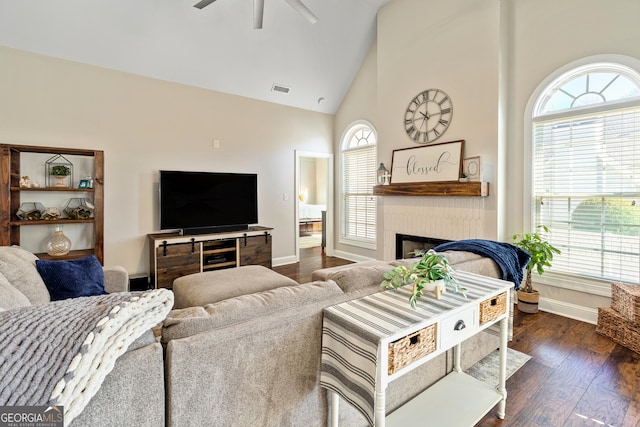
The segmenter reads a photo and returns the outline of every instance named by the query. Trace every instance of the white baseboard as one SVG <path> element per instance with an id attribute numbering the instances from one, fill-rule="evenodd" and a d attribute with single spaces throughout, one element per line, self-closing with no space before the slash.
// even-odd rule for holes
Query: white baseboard
<path id="1" fill-rule="evenodd" d="M 330 256 L 333 256 L 354 262 L 357 262 L 373 260 L 373 258 L 358 255 L 347 252 L 335 250 L 332 254 L 326 254 Z M 285 256 L 287 257 L 273 258 L 272 261 L 272 266 L 279 266 L 296 263 L 298 261 L 295 256 Z"/>
<path id="2" fill-rule="evenodd" d="M 356 262 L 369 261 L 375 259 L 368 257 L 359 255 L 343 251 L 338 250 L 334 250 L 333 256 L 343 259 L 350 260 L 348 261 Z"/>
<path id="3" fill-rule="evenodd" d="M 593 324 L 597 324 L 597 310 L 590 307 L 586 307 L 573 304 L 562 301 L 540 297 L 539 308 L 542 311 L 548 312 L 573 319 Z"/>
<path id="4" fill-rule="evenodd" d="M 296 263 L 297 261 L 295 256 L 286 256 L 288 257 L 273 258 L 272 261 L 272 266 L 278 266 Z"/>

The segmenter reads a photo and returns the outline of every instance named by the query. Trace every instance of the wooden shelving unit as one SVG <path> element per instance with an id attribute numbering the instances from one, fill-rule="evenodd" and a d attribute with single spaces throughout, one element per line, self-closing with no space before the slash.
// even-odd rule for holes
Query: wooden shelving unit
<path id="1" fill-rule="evenodd" d="M 446 197 L 484 197 L 489 196 L 489 182 L 430 182 L 428 183 L 407 183 L 384 185 L 378 185 L 373 187 L 373 194 L 377 196 L 423 196 Z"/>
<path id="2" fill-rule="evenodd" d="M 41 259 L 72 259 L 94 254 L 100 262 L 104 263 L 104 151 L 54 147 L 29 146 L 6 144 L 0 144 L 0 246 L 21 245 L 20 231 L 22 227 L 30 226 L 50 226 L 56 224 L 86 224 L 93 227 L 94 247 L 89 249 L 73 250 L 67 255 L 54 258 L 45 253 L 35 254 Z M 93 158 L 93 188 L 63 188 L 55 187 L 21 188 L 19 184 L 21 176 L 21 160 L 23 155 L 28 155 L 35 153 L 56 155 L 85 156 Z M 19 209 L 21 204 L 21 194 L 26 192 L 55 192 L 60 194 L 62 204 L 65 199 L 65 193 L 71 197 L 91 196 L 94 207 L 93 218 L 89 219 L 67 219 L 30 221 L 17 219 L 16 213 Z"/>

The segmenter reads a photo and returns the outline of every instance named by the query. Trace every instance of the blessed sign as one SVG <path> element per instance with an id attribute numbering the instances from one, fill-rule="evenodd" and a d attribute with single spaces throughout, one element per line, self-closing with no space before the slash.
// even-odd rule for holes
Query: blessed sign
<path id="1" fill-rule="evenodd" d="M 398 150 L 393 150 L 391 179 L 391 183 L 437 182 L 458 181 L 461 172 L 464 143 L 464 140 L 437 144 L 425 146 Z"/>

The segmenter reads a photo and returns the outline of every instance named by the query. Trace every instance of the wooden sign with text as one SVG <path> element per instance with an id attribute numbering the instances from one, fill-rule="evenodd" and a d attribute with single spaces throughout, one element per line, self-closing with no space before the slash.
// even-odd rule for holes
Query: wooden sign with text
<path id="1" fill-rule="evenodd" d="M 457 182 L 460 176 L 462 169 L 462 161 L 464 150 L 464 140 L 450 142 L 412 148 L 394 150 L 392 159 L 391 184 L 404 183 L 435 182 Z"/>

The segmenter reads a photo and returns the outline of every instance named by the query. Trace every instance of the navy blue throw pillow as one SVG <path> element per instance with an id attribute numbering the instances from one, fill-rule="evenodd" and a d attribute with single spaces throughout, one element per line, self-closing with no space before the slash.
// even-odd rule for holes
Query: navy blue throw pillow
<path id="1" fill-rule="evenodd" d="M 52 301 L 85 296 L 91 296 L 107 294 L 104 288 L 104 273 L 101 264 L 93 254 L 87 257 L 70 260 L 36 260 L 36 267 L 44 282 L 49 291 Z"/>

